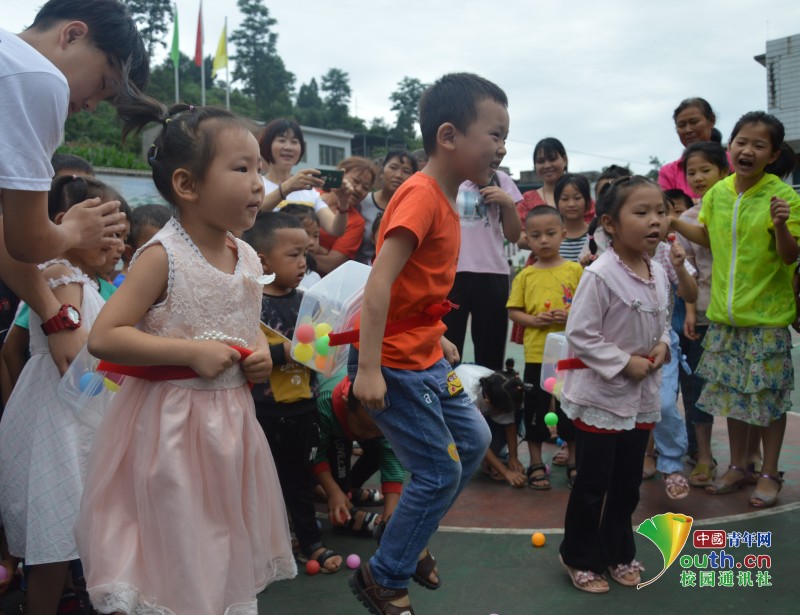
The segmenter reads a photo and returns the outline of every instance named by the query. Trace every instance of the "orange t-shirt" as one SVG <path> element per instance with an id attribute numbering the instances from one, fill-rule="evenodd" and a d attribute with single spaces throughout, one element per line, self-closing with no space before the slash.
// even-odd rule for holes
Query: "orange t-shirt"
<path id="1" fill-rule="evenodd" d="M 344 233 L 338 237 L 332 235 L 320 228 L 320 245 L 329 251 L 333 250 L 345 255 L 349 259 L 354 259 L 362 242 L 366 223 L 364 217 L 356 210 L 352 208 L 348 210 L 348 217 L 346 227 Z"/>
<path id="2" fill-rule="evenodd" d="M 454 281 L 460 245 L 460 223 L 458 215 L 435 180 L 421 173 L 416 173 L 399 187 L 385 211 L 376 243 L 376 256 L 380 253 L 385 237 L 398 228 L 408 229 L 416 236 L 417 246 L 392 285 L 387 323 L 419 315 L 426 307 L 443 302 L 448 297 Z M 390 368 L 414 370 L 427 369 L 444 356 L 439 341 L 446 330 L 445 325 L 440 321 L 432 325 L 414 328 L 384 339 L 382 349 L 382 365 Z"/>

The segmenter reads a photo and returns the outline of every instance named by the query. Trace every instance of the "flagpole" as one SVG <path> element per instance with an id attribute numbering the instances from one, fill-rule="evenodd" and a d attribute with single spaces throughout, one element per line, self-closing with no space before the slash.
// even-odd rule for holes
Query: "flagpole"
<path id="1" fill-rule="evenodd" d="M 177 8 L 177 4 L 173 4 L 175 17 L 174 22 L 173 44 L 171 54 L 173 60 L 174 70 L 175 96 L 175 104 L 179 103 L 180 99 L 179 88 L 179 66 L 180 54 L 178 45 L 179 43 L 179 29 Z"/>
<path id="2" fill-rule="evenodd" d="M 226 73 L 226 109 L 230 112 L 230 90 L 229 67 L 228 68 L 229 62 L 227 58 L 227 17 L 225 17 L 225 27 L 224 31 L 226 39 L 226 67 L 225 65 Z"/>
<path id="3" fill-rule="evenodd" d="M 200 68 L 201 76 L 201 106 L 206 106 L 206 95 L 205 70 L 203 53 L 204 31 L 202 21 L 202 0 L 201 0 L 198 19 L 198 26 L 196 47 L 195 60 L 195 64 Z"/>

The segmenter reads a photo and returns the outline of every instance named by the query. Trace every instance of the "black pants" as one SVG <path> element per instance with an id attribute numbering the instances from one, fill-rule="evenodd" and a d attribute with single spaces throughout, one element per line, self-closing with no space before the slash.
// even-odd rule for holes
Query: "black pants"
<path id="1" fill-rule="evenodd" d="M 541 388 L 540 383 L 542 363 L 525 363 L 524 382 L 533 386 L 531 390 L 524 393 L 524 440 L 528 442 L 547 442 L 551 439 L 549 427 L 545 424 L 545 416 L 550 410 L 552 395 Z M 557 399 L 554 406 L 558 419 L 556 431 L 559 437 L 568 442 L 572 442 L 575 438 L 575 429 L 572 422 L 563 412 Z"/>
<path id="2" fill-rule="evenodd" d="M 364 453 L 351 465 L 353 442 L 346 438 L 334 438 L 329 447 L 327 457 L 331 467 L 332 477 L 345 494 L 352 492 L 354 497 L 359 496 L 358 492 L 369 478 L 379 470 L 382 446 L 379 440 L 375 439 L 358 441 Z"/>
<path id="3" fill-rule="evenodd" d="M 631 516 L 639 502 L 639 489 L 642 479 L 644 454 L 650 434 L 650 430 L 636 429 L 613 434 L 599 434 L 576 429 L 577 476 L 569 497 L 565 520 L 565 535 L 560 547 L 560 552 L 565 563 L 576 569 L 604 573 L 609 566 L 631 563 L 635 555 L 635 547 Z"/>
<path id="4" fill-rule="evenodd" d="M 258 419 L 267 437 L 274 460 L 286 507 L 302 552 L 308 554 L 322 546 L 320 530 L 316 522 L 313 489 L 316 483 L 311 471 L 311 462 L 315 456 L 320 437 L 316 410 L 299 415 L 285 418 L 267 417 L 257 414 Z"/>
<path id="5" fill-rule="evenodd" d="M 505 274 L 495 274 L 458 272 L 448 299 L 459 305 L 459 309 L 453 310 L 444 317 L 443 321 L 447 328 L 446 337 L 458 347 L 459 355 L 463 354 L 468 318 L 472 315 L 471 333 L 475 351 L 475 363 L 496 370 L 501 370 L 504 365 L 505 348 L 508 334 L 508 316 L 506 306 L 509 295 L 509 276 Z"/>

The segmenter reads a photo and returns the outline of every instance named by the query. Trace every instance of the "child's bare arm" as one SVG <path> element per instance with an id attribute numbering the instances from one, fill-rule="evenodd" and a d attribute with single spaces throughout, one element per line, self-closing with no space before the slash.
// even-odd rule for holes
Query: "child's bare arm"
<path id="1" fill-rule="evenodd" d="M 542 328 L 550 326 L 556 321 L 552 312 L 543 312 L 533 315 L 527 313 L 520 308 L 508 308 L 509 319 L 515 323 L 525 327 Z"/>
<path id="2" fill-rule="evenodd" d="M 696 225 L 680 219 L 671 217 L 669 220 L 670 229 L 674 230 L 687 239 L 692 242 L 705 247 L 710 248 L 710 241 L 708 235 L 707 228 L 703 225 Z"/>
<path id="3" fill-rule="evenodd" d="M 698 287 L 695 278 L 690 274 L 685 266 L 686 252 L 682 245 L 676 242 L 673 242 L 670 249 L 670 255 L 671 263 L 676 273 L 678 280 L 677 291 L 680 297 L 691 304 L 697 300 Z"/>
<path id="4" fill-rule="evenodd" d="M 135 267 L 130 270 L 125 282 L 106 304 L 96 319 L 89 336 L 89 351 L 98 358 L 129 365 L 176 365 L 189 366 L 203 378 L 213 378 L 239 360 L 240 356 L 236 350 L 220 342 L 207 340 L 199 341 L 155 336 L 138 330 L 135 326 L 152 305 L 156 303 L 166 290 L 168 274 L 168 262 L 165 250 L 159 246 L 152 246 L 141 254 Z"/>
<path id="5" fill-rule="evenodd" d="M 775 230 L 776 246 L 777 251 L 784 263 L 790 264 L 795 262 L 800 254 L 800 248 L 797 241 L 791 234 L 786 224 L 790 214 L 790 206 L 786 201 L 773 196 L 770 205 L 770 210 L 771 216 Z"/>
<path id="6" fill-rule="evenodd" d="M 395 228 L 385 239 L 381 250 L 376 259 L 366 285 L 361 309 L 359 359 L 357 376 L 353 385 L 353 394 L 369 409 L 379 409 L 383 407 L 386 387 L 380 368 L 382 343 L 390 299 L 391 287 L 416 247 L 417 241 L 416 236 L 409 230 L 402 228 Z"/>

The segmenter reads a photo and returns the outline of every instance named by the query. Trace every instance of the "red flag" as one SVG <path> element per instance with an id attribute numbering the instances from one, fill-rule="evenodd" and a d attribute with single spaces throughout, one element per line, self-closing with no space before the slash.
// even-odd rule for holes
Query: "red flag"
<path id="1" fill-rule="evenodd" d="M 199 13 L 197 30 L 196 49 L 194 62 L 196 66 L 200 67 L 203 63 L 203 37 L 202 14 L 202 2 L 201 0 Z"/>

